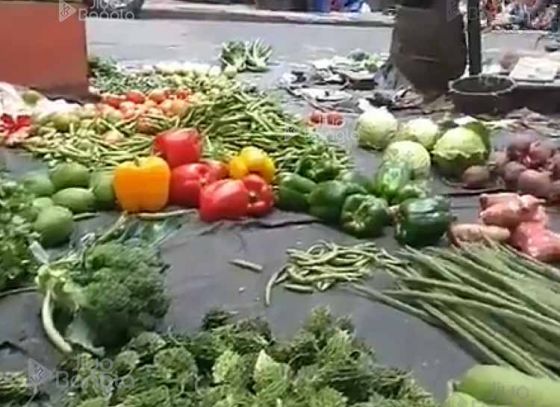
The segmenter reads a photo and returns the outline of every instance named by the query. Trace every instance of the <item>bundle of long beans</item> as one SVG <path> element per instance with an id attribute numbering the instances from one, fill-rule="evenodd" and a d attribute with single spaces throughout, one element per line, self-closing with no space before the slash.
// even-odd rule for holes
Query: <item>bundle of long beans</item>
<path id="1" fill-rule="evenodd" d="M 382 302 L 444 328 L 472 346 L 487 362 L 510 366 L 532 375 L 557 378 L 560 371 L 560 350 L 557 346 L 560 342 L 560 271 L 504 246 L 492 244 L 471 244 L 457 248 L 428 248 L 420 251 L 409 248 L 402 251 L 399 256 L 389 260 L 380 259 L 378 265 L 396 278 L 396 285 L 394 289 L 379 291 L 364 285 L 353 285 L 359 293 L 371 299 Z"/>
<path id="2" fill-rule="evenodd" d="M 165 74 L 150 72 L 130 73 L 112 68 L 106 62 L 101 69 L 97 69 L 94 84 L 102 92 L 123 93 L 129 90 L 140 90 L 146 92 L 155 88 L 183 88 L 192 92 L 196 101 L 191 107 L 187 115 L 179 125 L 183 127 L 195 127 L 204 133 L 206 145 L 205 153 L 212 158 L 227 158 L 235 154 L 245 146 L 256 146 L 266 151 L 275 161 L 279 170 L 291 172 L 295 169 L 298 159 L 303 156 L 313 156 L 326 161 L 338 161 L 341 167 L 348 167 L 349 155 L 343 149 L 329 143 L 307 126 L 297 117 L 287 112 L 278 101 L 250 86 L 228 78 L 223 75 L 211 75 L 194 71 L 181 74 Z"/>
<path id="3" fill-rule="evenodd" d="M 132 160 L 137 157 L 149 156 L 152 152 L 153 136 L 135 132 L 137 124 L 135 119 L 113 123 L 101 118 L 86 119 L 71 124 L 67 131 L 60 131 L 48 124 L 37 128 L 34 134 L 23 142 L 23 148 L 36 156 L 41 158 L 51 166 L 64 161 L 78 162 L 91 169 L 109 169 L 125 161 Z M 173 119 L 164 117 L 150 117 L 151 122 L 158 125 L 161 130 L 174 127 Z M 112 139 L 106 135 L 108 131 L 113 131 L 118 135 L 118 139 Z"/>
<path id="4" fill-rule="evenodd" d="M 323 292 L 340 283 L 350 283 L 362 280 L 372 275 L 375 264 L 383 260 L 390 261 L 390 255 L 384 250 L 379 248 L 373 243 L 362 243 L 354 245 L 339 245 L 332 242 L 321 241 L 311 246 L 306 250 L 287 249 L 288 261 L 280 270 L 272 276 L 267 285 L 265 299 L 266 305 L 270 305 L 271 290 L 274 286 L 282 284 L 285 289 L 296 292 L 304 293 Z"/>
<path id="5" fill-rule="evenodd" d="M 230 156 L 235 154 L 242 148 L 249 145 L 259 147 L 268 153 L 275 161 L 278 168 L 283 171 L 293 171 L 300 157 L 313 155 L 322 157 L 326 161 L 338 161 L 342 167 L 348 167 L 349 156 L 344 150 L 322 139 L 296 117 L 286 112 L 277 101 L 257 92 L 244 90 L 240 87 L 225 89 L 218 95 L 209 96 L 206 101 L 193 106 L 182 122 L 183 127 L 196 127 L 206 135 L 207 152 L 214 156 Z"/>

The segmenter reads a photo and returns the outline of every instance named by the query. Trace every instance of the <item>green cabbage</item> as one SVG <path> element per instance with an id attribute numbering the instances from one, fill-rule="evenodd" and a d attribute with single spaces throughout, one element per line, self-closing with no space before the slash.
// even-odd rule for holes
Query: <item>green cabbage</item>
<path id="1" fill-rule="evenodd" d="M 460 126 L 446 131 L 440 139 L 436 143 L 432 151 L 434 160 L 444 175 L 453 176 L 459 176 L 463 173 L 465 169 L 473 165 L 479 165 L 484 163 L 488 157 L 489 149 L 487 144 L 484 139 L 484 135 L 479 134 L 474 130 L 465 126 Z"/>
<path id="2" fill-rule="evenodd" d="M 431 150 L 435 143 L 439 134 L 439 129 L 438 125 L 428 118 L 417 118 L 411 120 L 404 124 L 404 125 L 399 133 L 398 140 L 409 140 L 417 142 L 423 145 L 426 149 Z"/>
<path id="3" fill-rule="evenodd" d="M 398 121 L 386 108 L 374 108 L 363 113 L 358 119 L 356 130 L 358 139 L 358 144 L 363 147 L 367 147 L 379 150 L 385 149 L 393 139 L 398 129 Z"/>
<path id="4" fill-rule="evenodd" d="M 421 144 L 417 142 L 406 140 L 401 141 L 396 141 L 390 144 L 385 151 L 383 157 L 383 161 L 394 161 L 407 163 L 413 172 L 415 178 L 425 177 L 429 175 L 431 167 L 431 161 L 429 152 Z"/>

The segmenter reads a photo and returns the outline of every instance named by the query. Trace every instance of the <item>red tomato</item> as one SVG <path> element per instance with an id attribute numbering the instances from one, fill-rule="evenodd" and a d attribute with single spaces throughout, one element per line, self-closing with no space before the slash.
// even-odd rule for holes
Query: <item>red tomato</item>
<path id="1" fill-rule="evenodd" d="M 145 107 L 150 108 L 157 107 L 158 105 L 157 103 L 150 99 L 149 99 L 144 102 L 144 106 L 147 106 Z"/>
<path id="2" fill-rule="evenodd" d="M 338 112 L 334 111 L 330 112 L 328 112 L 326 117 L 328 125 L 337 127 L 342 126 L 344 122 L 344 118 L 342 114 Z"/>
<path id="3" fill-rule="evenodd" d="M 148 93 L 148 98 L 155 102 L 159 104 L 160 103 L 166 100 L 166 91 L 162 89 L 155 89 L 157 90 L 153 90 Z"/>
<path id="4" fill-rule="evenodd" d="M 188 102 L 184 100 L 178 99 L 174 99 L 176 100 L 172 100 L 170 111 L 171 112 L 173 116 L 178 116 L 182 118 L 185 116 L 188 110 L 189 106 Z"/>
<path id="5" fill-rule="evenodd" d="M 323 112 L 319 111 L 314 111 L 310 116 L 310 122 L 313 124 L 319 125 L 323 123 L 325 118 Z"/>
<path id="6" fill-rule="evenodd" d="M 204 159 L 199 162 L 206 164 L 211 168 L 217 179 L 223 179 L 227 178 L 229 174 L 229 170 L 227 165 L 221 161 L 209 159 Z"/>
<path id="7" fill-rule="evenodd" d="M 124 101 L 124 97 L 120 95 L 108 94 L 102 96 L 102 102 L 113 107 L 117 109 L 121 106 L 119 105 Z"/>
<path id="8" fill-rule="evenodd" d="M 159 106 L 161 110 L 166 116 L 171 117 L 175 115 L 173 111 L 173 100 L 169 99 L 167 99 L 162 102 Z"/>
<path id="9" fill-rule="evenodd" d="M 179 99 L 187 99 L 189 98 L 191 94 L 190 91 L 189 91 L 185 89 L 180 89 L 175 92 L 175 96 Z"/>
<path id="10" fill-rule="evenodd" d="M 136 105 L 134 102 L 126 100 L 127 101 L 124 101 L 120 104 L 119 109 L 120 110 L 124 113 L 125 111 L 134 110 L 136 109 Z"/>
<path id="11" fill-rule="evenodd" d="M 127 100 L 135 103 L 136 104 L 140 104 L 144 103 L 146 99 L 145 95 L 141 92 L 136 90 L 131 90 L 126 93 L 126 98 Z"/>
<path id="12" fill-rule="evenodd" d="M 121 107 L 120 111 L 121 111 L 123 115 L 123 119 L 127 120 L 138 116 L 141 114 L 135 109 L 122 109 Z"/>
<path id="13" fill-rule="evenodd" d="M 161 116 L 163 112 L 159 108 L 155 107 L 151 107 L 153 108 L 148 108 L 146 112 L 148 115 L 157 116 Z"/>

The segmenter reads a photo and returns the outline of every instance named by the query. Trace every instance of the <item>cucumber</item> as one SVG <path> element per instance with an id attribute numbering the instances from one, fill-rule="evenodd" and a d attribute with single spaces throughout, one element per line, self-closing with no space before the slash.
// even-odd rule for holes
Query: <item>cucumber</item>
<path id="1" fill-rule="evenodd" d="M 456 390 L 469 395 L 485 403 L 514 407 L 560 407 L 560 381 L 556 381 L 546 378 L 537 378 L 529 376 L 511 368 L 488 365 L 478 365 L 466 372 L 456 386 Z"/>
<path id="2" fill-rule="evenodd" d="M 57 191 L 63 189 L 73 187 L 88 188 L 90 181 L 90 173 L 88 168 L 78 163 L 62 163 L 53 168 L 50 172 L 50 178 L 54 186 Z"/>
<path id="3" fill-rule="evenodd" d="M 23 184 L 26 189 L 37 197 L 49 197 L 55 192 L 55 188 L 48 175 L 41 173 L 32 173 L 25 175 L 22 179 Z"/>
<path id="4" fill-rule="evenodd" d="M 454 393 L 450 395 L 442 405 L 441 407 L 492 407 L 488 405 L 477 400 L 473 397 L 467 394 L 462 393 L 458 392 L 454 392 Z"/>
<path id="5" fill-rule="evenodd" d="M 69 209 L 58 206 L 50 206 L 41 211 L 33 225 L 34 230 L 40 235 L 41 244 L 45 247 L 49 248 L 57 246 L 68 241 L 72 233 L 74 225 L 73 216 Z"/>
<path id="6" fill-rule="evenodd" d="M 53 202 L 57 205 L 70 209 L 74 214 L 78 214 L 88 212 L 93 212 L 95 209 L 95 196 L 90 190 L 82 188 L 66 188 L 55 193 L 52 197 Z"/>

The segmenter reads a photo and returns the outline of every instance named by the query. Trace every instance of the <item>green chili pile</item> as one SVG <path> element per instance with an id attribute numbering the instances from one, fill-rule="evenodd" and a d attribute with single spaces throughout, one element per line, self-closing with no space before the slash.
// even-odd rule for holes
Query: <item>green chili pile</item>
<path id="1" fill-rule="evenodd" d="M 396 278 L 395 289 L 379 291 L 358 283 L 352 287 L 367 298 L 382 302 L 421 318 L 432 324 L 443 327 L 473 348 L 487 362 L 513 367 L 530 375 L 557 378 L 560 371 L 560 351 L 557 346 L 560 341 L 560 271 L 504 246 L 496 245 L 471 244 L 456 248 L 428 248 L 420 251 L 409 248 L 403 250 L 397 258 L 380 261 L 379 266 Z"/>
<path id="2" fill-rule="evenodd" d="M 304 250 L 291 249 L 287 250 L 289 260 L 280 271 L 274 274 L 267 284 L 265 299 L 266 305 L 270 305 L 271 293 L 274 286 L 281 284 L 287 290 L 303 293 L 323 292 L 340 283 L 348 283 L 357 282 L 371 276 L 375 265 L 381 260 L 390 261 L 390 255 L 382 249 L 377 248 L 374 243 L 362 243 L 355 245 L 340 245 L 330 242 L 319 242 Z"/>

